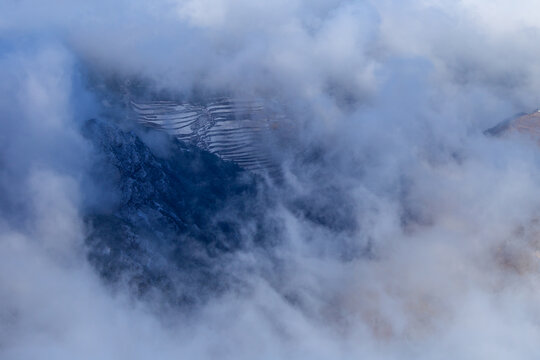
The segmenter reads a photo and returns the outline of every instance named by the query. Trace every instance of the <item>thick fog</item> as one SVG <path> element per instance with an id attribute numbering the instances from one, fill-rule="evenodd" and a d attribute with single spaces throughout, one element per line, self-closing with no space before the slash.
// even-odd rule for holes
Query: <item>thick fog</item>
<path id="1" fill-rule="evenodd" d="M 537 359 L 540 354 L 540 149 L 536 141 L 516 134 L 499 138 L 484 135 L 485 130 L 521 112 L 532 112 L 540 105 L 540 47 L 539 2 L 530 0 L 372 0 L 285 0 L 27 1 L 4 0 L 0 2 L 0 358 L 5 359 L 473 359 Z M 86 259 L 84 211 L 111 201 L 106 184 L 90 179 L 89 168 L 99 160 L 80 131 L 82 122 L 111 110 L 99 90 L 111 77 L 124 84 L 143 81 L 151 93 L 220 94 L 269 100 L 283 107 L 293 141 L 280 154 L 283 177 L 280 184 L 266 179 L 276 199 L 270 214 L 282 224 L 283 232 L 270 260 L 260 251 L 249 247 L 231 255 L 224 269 L 243 283 L 243 291 L 226 291 L 187 309 L 167 310 L 155 302 L 135 297 L 121 284 L 107 284 Z M 321 226 L 292 210 L 288 200 L 305 197 L 330 209 L 329 226 Z M 153 147 L 166 146 L 166 139 L 148 137 Z M 332 214 L 352 222 L 354 226 L 335 224 Z"/>

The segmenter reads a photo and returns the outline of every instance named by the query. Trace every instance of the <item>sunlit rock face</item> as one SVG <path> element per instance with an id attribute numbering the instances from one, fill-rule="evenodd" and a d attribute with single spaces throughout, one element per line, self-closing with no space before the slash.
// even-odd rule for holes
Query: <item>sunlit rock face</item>
<path id="1" fill-rule="evenodd" d="M 520 116 L 511 123 L 510 129 L 516 131 L 523 133 L 527 133 L 531 134 L 535 136 L 540 136 L 540 111 L 537 111 L 530 114 Z"/>
<path id="2" fill-rule="evenodd" d="M 526 134 L 540 140 L 540 110 L 530 113 L 523 113 L 511 119 L 505 121 L 492 128 L 487 130 L 486 133 L 490 135 L 501 136 L 499 135 L 514 133 Z"/>

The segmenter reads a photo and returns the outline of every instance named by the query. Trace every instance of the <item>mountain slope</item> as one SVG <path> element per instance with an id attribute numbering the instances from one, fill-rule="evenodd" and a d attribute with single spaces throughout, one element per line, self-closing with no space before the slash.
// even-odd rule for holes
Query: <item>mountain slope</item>
<path id="1" fill-rule="evenodd" d="M 217 269 L 224 262 L 216 260 L 254 242 L 262 246 L 270 242 L 264 237 L 277 237 L 276 224 L 271 223 L 265 213 L 271 206 L 267 189 L 259 177 L 242 170 L 233 163 L 223 161 L 214 155 L 172 139 L 170 152 L 165 156 L 157 154 L 133 132 L 123 130 L 113 122 L 101 120 L 88 120 L 83 129 L 84 135 L 93 145 L 99 155 L 92 173 L 95 178 L 107 178 L 112 188 L 111 195 L 116 199 L 109 208 L 90 211 L 86 217 L 89 230 L 87 241 L 89 258 L 103 277 L 112 281 L 126 281 L 138 294 L 144 294 L 151 290 L 158 290 L 163 293 L 173 302 L 192 302 L 209 291 L 218 291 L 227 286 L 226 276 Z"/>

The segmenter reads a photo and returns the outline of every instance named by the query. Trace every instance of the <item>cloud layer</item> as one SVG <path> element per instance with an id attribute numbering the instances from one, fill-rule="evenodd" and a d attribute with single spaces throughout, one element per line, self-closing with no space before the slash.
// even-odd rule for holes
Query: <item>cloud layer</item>
<path id="1" fill-rule="evenodd" d="M 5 359 L 42 358 L 260 358 L 373 359 L 537 358 L 540 334 L 539 279 L 540 153 L 535 142 L 517 136 L 501 139 L 483 136 L 483 131 L 518 112 L 534 110 L 539 105 L 540 75 L 536 2 L 424 0 L 340 1 L 336 0 L 255 2 L 246 0 L 74 1 L 33 2 L 8 0 L 0 3 L 0 304 L 0 352 Z M 85 259 L 83 214 L 94 200 L 107 197 L 88 177 L 88 167 L 96 161 L 92 149 L 79 132 L 81 122 L 109 111 L 101 96 L 113 77 L 128 89 L 130 82 L 143 81 L 149 94 L 224 93 L 278 101 L 288 114 L 295 132 L 290 146 L 282 149 L 284 184 L 273 186 L 279 205 L 272 213 L 283 225 L 285 239 L 274 251 L 280 265 L 269 270 L 268 261 L 255 250 L 237 253 L 226 269 L 247 284 L 247 291 L 222 294 L 191 314 L 178 311 L 172 321 L 148 303 L 131 298 L 125 290 L 106 287 Z M 356 225 L 346 231 L 314 223 L 290 207 L 290 199 L 303 199 L 339 217 L 344 208 Z"/>

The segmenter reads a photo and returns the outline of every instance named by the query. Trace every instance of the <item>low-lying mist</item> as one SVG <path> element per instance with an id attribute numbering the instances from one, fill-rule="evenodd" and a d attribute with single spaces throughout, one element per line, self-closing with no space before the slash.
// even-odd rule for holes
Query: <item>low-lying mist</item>
<path id="1" fill-rule="evenodd" d="M 536 359 L 540 353 L 540 150 L 537 139 L 513 133 L 503 137 L 485 136 L 485 130 L 521 112 L 532 112 L 540 105 L 540 27 L 536 18 L 540 7 L 535 1 L 433 0 L 378 1 L 328 0 L 249 1 L 245 0 L 73 1 L 6 1 L 0 2 L 0 357 L 4 359 L 215 359 L 353 359 Z M 212 218 L 199 220 L 197 211 L 191 214 L 198 231 L 189 230 L 186 243 L 207 231 L 232 234 L 217 245 L 242 244 L 222 255 L 192 261 L 209 269 L 205 276 L 173 273 L 181 268 L 166 264 L 159 268 L 174 278 L 175 294 L 190 291 L 190 304 L 172 304 L 159 286 L 143 295 L 133 290 L 128 275 L 109 282 L 89 258 L 91 251 L 89 213 L 112 214 L 124 199 L 115 184 L 121 176 L 104 163 L 104 156 L 83 132 L 89 118 L 116 125 L 164 160 L 172 157 L 180 145 L 159 131 L 142 129 L 129 114 L 130 95 L 143 99 L 210 97 L 216 94 L 260 99 L 278 104 L 287 116 L 283 122 L 288 144 L 274 149 L 280 160 L 280 179 L 246 172 L 231 165 L 222 170 L 223 181 L 243 181 L 247 189 L 226 197 L 233 187 L 213 179 L 208 187 L 228 200 L 216 205 L 207 196 L 192 203 L 212 207 Z M 207 170 L 194 149 L 184 149 L 200 162 L 185 166 L 201 175 Z M 149 246 L 144 264 L 164 262 Z M 146 220 L 144 209 L 135 206 L 129 216 Z M 209 157 L 217 170 L 221 166 L 218 158 Z M 221 231 L 223 220 L 235 226 Z"/>

